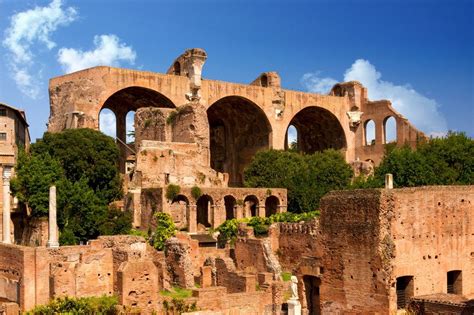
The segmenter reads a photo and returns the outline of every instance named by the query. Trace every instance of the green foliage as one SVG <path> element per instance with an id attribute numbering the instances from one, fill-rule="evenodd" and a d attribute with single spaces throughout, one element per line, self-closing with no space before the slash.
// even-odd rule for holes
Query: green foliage
<path id="1" fill-rule="evenodd" d="M 349 185 L 353 172 L 350 166 L 345 162 L 344 158 L 340 152 L 333 150 L 328 150 L 308 155 L 304 155 L 291 151 L 285 151 L 270 150 L 258 152 L 244 173 L 245 183 L 246 187 L 282 187 L 288 189 L 288 211 L 300 213 L 298 212 L 312 211 L 319 208 L 319 200 L 323 195 L 332 190 L 345 188 Z"/>
<path id="2" fill-rule="evenodd" d="M 148 233 L 140 230 L 134 229 L 130 229 L 129 233 L 128 233 L 129 235 L 140 236 L 146 239 L 148 239 L 149 235 Z"/>
<path id="3" fill-rule="evenodd" d="M 178 185 L 173 184 L 169 184 L 166 189 L 166 198 L 170 201 L 174 200 L 179 194 L 180 192 L 180 186 Z"/>
<path id="4" fill-rule="evenodd" d="M 59 162 L 46 153 L 32 156 L 28 155 L 23 151 L 20 151 L 16 168 L 16 175 L 11 181 L 11 189 L 13 194 L 22 202 L 28 205 L 32 210 L 32 216 L 38 217 L 47 216 L 49 207 L 49 189 L 51 185 L 57 185 L 59 181 L 64 180 L 64 173 Z"/>
<path id="5" fill-rule="evenodd" d="M 286 212 L 274 214 L 269 217 L 256 217 L 227 220 L 216 229 L 219 233 L 219 241 L 229 241 L 233 242 L 236 238 L 238 233 L 238 227 L 240 223 L 247 223 L 248 226 L 253 227 L 256 236 L 265 235 L 268 233 L 269 226 L 273 223 L 282 222 L 304 222 L 309 221 L 320 215 L 320 211 L 311 211 L 313 212 L 297 213 Z"/>
<path id="6" fill-rule="evenodd" d="M 281 275 L 283 281 L 287 282 L 291 280 L 292 273 L 290 272 L 282 272 Z"/>
<path id="7" fill-rule="evenodd" d="M 173 124 L 177 117 L 179 112 L 176 110 L 171 112 L 170 112 L 166 120 L 166 124 L 169 125 Z"/>
<path id="8" fill-rule="evenodd" d="M 57 188 L 58 224 L 60 231 L 60 245 L 71 245 L 94 238 L 101 234 L 118 234 L 127 233 L 131 226 L 131 216 L 127 213 L 122 213 L 116 209 L 108 210 L 108 203 L 122 196 L 119 172 L 117 163 L 119 152 L 113 140 L 100 132 L 88 129 L 75 129 L 53 134 L 45 133 L 44 137 L 31 146 L 30 155 L 20 151 L 18 162 L 16 166 L 16 177 L 12 179 L 12 191 L 15 196 L 30 207 L 32 216 L 43 217 L 48 215 L 49 195 L 49 187 L 54 184 Z"/>
<path id="9" fill-rule="evenodd" d="M 167 297 L 178 299 L 183 299 L 188 298 L 192 296 L 192 290 L 178 287 L 176 286 L 175 286 L 170 289 L 172 290 L 161 290 L 160 293 L 162 296 Z"/>
<path id="10" fill-rule="evenodd" d="M 128 211 L 122 211 L 116 207 L 109 207 L 107 214 L 107 218 L 103 224 L 99 228 L 100 235 L 123 235 L 130 234 L 132 227 L 132 213 Z"/>
<path id="11" fill-rule="evenodd" d="M 200 188 L 201 187 L 195 186 L 193 186 L 191 190 L 191 194 L 195 200 L 197 200 L 202 196 L 202 192 Z"/>
<path id="12" fill-rule="evenodd" d="M 114 296 L 103 296 L 99 297 L 93 297 L 73 298 L 67 297 L 55 299 L 46 305 L 38 306 L 28 313 L 31 314 L 52 315 L 61 314 L 117 314 L 115 307 L 118 303 L 118 299 Z"/>
<path id="13" fill-rule="evenodd" d="M 356 178 L 351 186 L 353 188 L 366 188 L 383 187 L 385 174 L 389 173 L 393 174 L 395 187 L 412 187 L 426 185 L 470 185 L 474 183 L 474 141 L 468 137 L 463 133 L 456 133 L 450 132 L 446 137 L 431 139 L 429 141 L 419 143 L 416 149 L 413 149 L 408 146 L 398 147 L 388 147 L 381 163 L 375 170 L 374 177 L 369 177 L 366 181 L 362 178 Z"/>
<path id="14" fill-rule="evenodd" d="M 87 183 L 98 195 L 102 199 L 109 203 L 122 197 L 122 189 L 118 167 L 119 151 L 115 143 L 111 137 L 105 135 L 99 131 L 86 128 L 84 129 L 69 129 L 59 133 L 45 133 L 44 136 L 31 146 L 32 155 L 43 154 L 48 154 L 60 162 L 64 170 L 65 175 L 67 179 L 73 182 L 77 181 L 83 178 L 87 178 Z"/>
<path id="15" fill-rule="evenodd" d="M 176 228 L 172 219 L 170 215 L 166 213 L 158 212 L 155 216 L 157 226 L 155 232 L 151 236 L 150 242 L 153 247 L 158 250 L 164 250 L 166 240 L 175 235 Z"/>
<path id="16" fill-rule="evenodd" d="M 198 308 L 196 302 L 188 303 L 184 300 L 182 299 L 174 298 L 170 301 L 166 300 L 163 301 L 163 305 L 164 309 L 167 313 L 175 314 L 179 314 L 198 311 Z"/>
<path id="17" fill-rule="evenodd" d="M 97 196 L 92 188 L 87 185 L 87 180 L 85 178 L 73 183 L 67 180 L 62 181 L 58 187 L 58 225 L 61 231 L 70 230 L 78 241 L 88 242 L 86 240 L 97 238 L 100 234 L 100 228 L 107 220 L 107 216 L 108 208 L 106 203 Z"/>

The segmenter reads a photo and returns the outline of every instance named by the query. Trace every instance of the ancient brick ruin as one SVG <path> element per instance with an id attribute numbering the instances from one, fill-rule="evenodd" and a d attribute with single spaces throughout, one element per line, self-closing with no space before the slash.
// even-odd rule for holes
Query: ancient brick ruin
<path id="1" fill-rule="evenodd" d="M 397 145 L 414 145 L 424 135 L 393 109 L 388 101 L 369 101 L 366 88 L 356 81 L 336 84 L 327 96 L 282 89 L 279 75 L 274 72 L 263 73 L 249 85 L 202 79 L 202 72 L 207 56 L 202 49 L 190 49 L 174 61 L 167 74 L 103 67 L 95 67 L 50 80 L 51 110 L 48 131 L 58 132 L 68 128 L 99 128 L 99 113 L 105 108 L 113 110 L 117 121 L 117 143 L 121 150 L 120 166 L 125 180 L 126 195 L 122 210 L 133 212 L 133 225 L 143 230 L 155 227 L 153 216 L 157 212 L 168 212 L 181 232 L 166 241 L 166 251 L 156 251 L 139 236 L 109 236 L 90 241 L 87 245 L 53 247 L 0 244 L 0 302 L 0 313 L 15 314 L 18 309 L 27 310 L 61 296 L 83 296 L 117 295 L 125 313 L 135 309 L 145 314 L 155 312 L 166 315 L 166 304 L 170 299 L 159 292 L 177 287 L 191 290 L 192 296 L 185 299 L 185 303 L 194 303 L 203 314 L 296 314 L 295 305 L 300 305 L 302 314 L 394 314 L 408 306 L 433 314 L 440 310 L 457 314 L 472 312 L 474 295 L 474 186 L 448 186 L 398 189 L 374 189 L 330 192 L 321 201 L 321 217 L 308 222 L 272 224 L 267 235 L 256 237 L 252 228 L 241 223 L 235 244 L 218 244 L 209 231 L 228 219 L 270 215 L 286 211 L 287 191 L 281 188 L 243 188 L 243 171 L 258 150 L 288 148 L 288 127 L 296 127 L 298 150 L 309 153 L 330 148 L 339 149 L 359 173 L 369 173 L 382 157 L 386 138 L 385 123 L 390 116 L 396 120 Z M 126 142 L 126 114 L 135 110 L 135 143 Z M 374 120 L 376 128 L 374 145 L 366 142 L 366 125 Z M 179 186 L 179 191 L 171 199 L 166 197 L 170 185 Z M 48 230 L 43 221 L 42 236 Z"/>

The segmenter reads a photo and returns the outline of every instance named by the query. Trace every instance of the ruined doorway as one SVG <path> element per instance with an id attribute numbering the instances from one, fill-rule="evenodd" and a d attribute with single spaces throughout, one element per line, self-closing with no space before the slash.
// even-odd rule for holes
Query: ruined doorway
<path id="1" fill-rule="evenodd" d="M 260 150 L 266 149 L 270 148 L 271 130 L 270 124 L 264 112 L 254 103 L 242 97 L 234 96 L 229 96 L 219 100 L 209 107 L 207 111 L 210 131 L 210 141 L 211 167 L 218 172 L 224 172 L 229 174 L 229 186 L 234 187 L 241 187 L 243 184 L 243 173 L 245 168 L 250 162 L 254 155 Z"/>
<path id="2" fill-rule="evenodd" d="M 211 227 L 210 219 L 212 215 L 213 203 L 213 201 L 211 197 L 207 195 L 202 195 L 197 201 L 197 223 L 198 231 L 203 231 Z"/>
<path id="3" fill-rule="evenodd" d="M 229 195 L 224 197 L 224 201 L 226 212 L 226 220 L 230 220 L 236 218 L 235 212 L 236 204 L 236 200 L 233 196 Z"/>
<path id="4" fill-rule="evenodd" d="M 314 276 L 306 275 L 303 278 L 305 293 L 306 304 L 308 312 L 308 315 L 317 315 L 321 314 L 320 303 L 320 288 L 321 282 L 319 278 Z"/>
<path id="5" fill-rule="evenodd" d="M 327 149 L 344 149 L 347 147 L 345 135 L 344 131 L 337 117 L 329 111 L 323 108 L 314 106 L 305 108 L 296 114 L 290 122 L 288 128 L 293 127 L 297 130 L 296 149 L 301 152 L 310 154 L 323 151 Z M 288 140 L 286 140 L 286 148 L 289 149 Z M 288 139 L 288 129 L 287 130 L 287 139 Z"/>
<path id="6" fill-rule="evenodd" d="M 274 214 L 276 214 L 279 206 L 279 199 L 275 196 L 270 196 L 266 198 L 265 205 L 265 216 L 268 217 Z"/>
<path id="7" fill-rule="evenodd" d="M 189 202 L 187 197 L 183 195 L 177 195 L 172 201 L 170 207 L 170 213 L 173 220 L 176 226 L 180 230 L 185 230 L 189 231 L 189 219 L 190 215 L 189 210 Z"/>
<path id="8" fill-rule="evenodd" d="M 249 215 L 252 217 L 258 216 L 258 206 L 259 202 L 257 197 L 253 195 L 249 195 L 251 196 L 247 196 L 244 200 L 244 212 L 246 216 L 250 216 Z"/>
<path id="9" fill-rule="evenodd" d="M 397 305 L 397 309 L 403 309 L 407 306 L 406 305 L 410 298 L 414 296 L 414 285 L 413 276 L 405 276 L 401 277 L 396 278 L 396 285 Z"/>

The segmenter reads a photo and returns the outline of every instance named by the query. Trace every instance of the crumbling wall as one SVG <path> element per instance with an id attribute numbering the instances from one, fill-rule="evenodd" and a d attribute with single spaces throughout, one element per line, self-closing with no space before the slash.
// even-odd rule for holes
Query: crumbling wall
<path id="1" fill-rule="evenodd" d="M 127 261 L 122 263 L 117 273 L 118 283 L 118 287 L 120 294 L 119 299 L 120 304 L 127 306 L 137 307 L 141 309 L 142 311 L 146 309 L 153 310 L 158 299 L 158 278 L 158 270 L 151 260 L 135 260 L 133 261 Z"/>
<path id="2" fill-rule="evenodd" d="M 382 203 L 380 190 L 333 191 L 322 198 L 320 226 L 324 239 L 322 243 L 323 258 L 322 263 L 324 267 L 320 292 L 322 313 L 336 313 L 344 311 L 349 311 L 365 313 L 376 312 L 388 312 L 389 307 L 390 271 L 391 253 L 380 244 L 392 242 L 387 232 L 387 226 L 383 226 L 380 218 L 384 216 L 393 216 L 393 208 Z"/>
<path id="3" fill-rule="evenodd" d="M 191 288 L 195 286 L 194 279 L 194 271 L 193 264 L 191 260 L 190 255 L 191 249 L 189 244 L 180 240 L 176 237 L 172 237 L 166 241 L 166 261 L 171 280 L 172 283 L 180 286 L 186 288 Z"/>
<path id="4" fill-rule="evenodd" d="M 447 292 L 447 271 L 461 270 L 462 276 L 461 294 L 468 298 L 474 299 L 474 186 L 435 186 L 433 187 L 423 187 L 392 190 L 392 194 L 384 193 L 385 199 L 392 199 L 396 210 L 392 222 L 391 234 L 395 250 L 393 262 L 394 266 L 392 281 L 401 276 L 414 276 L 414 296 Z M 395 292 L 392 291 L 392 299 L 395 300 Z"/>
<path id="5" fill-rule="evenodd" d="M 319 227 L 319 219 L 315 219 L 305 223 L 279 223 L 275 226 L 278 230 L 278 247 L 276 250 L 280 263 L 283 269 L 288 271 L 295 270 L 301 262 L 301 258 L 305 256 L 312 257 L 322 257 L 321 237 Z"/>
<path id="6" fill-rule="evenodd" d="M 275 278 L 278 278 L 281 272 L 281 267 L 279 262 L 272 249 L 270 240 L 267 238 L 258 239 L 250 238 L 238 238 L 235 244 L 235 248 L 234 252 L 237 269 L 255 273 L 262 272 L 269 272 L 273 274 Z"/>

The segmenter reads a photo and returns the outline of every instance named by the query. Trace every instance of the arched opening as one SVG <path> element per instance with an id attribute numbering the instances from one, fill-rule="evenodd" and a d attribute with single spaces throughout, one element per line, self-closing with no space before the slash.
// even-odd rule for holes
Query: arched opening
<path id="1" fill-rule="evenodd" d="M 197 219 L 198 231 L 202 231 L 206 229 L 207 228 L 211 227 L 210 219 L 212 215 L 213 203 L 213 202 L 212 198 L 208 195 L 202 195 L 197 201 Z"/>
<path id="2" fill-rule="evenodd" d="M 336 116 L 327 110 L 319 107 L 312 106 L 304 109 L 297 113 L 290 122 L 289 126 L 294 126 L 298 133 L 297 136 L 297 147 L 299 151 L 310 154 L 315 152 L 319 152 L 328 149 L 342 149 L 346 148 L 346 140 L 344 131 Z"/>
<path id="3" fill-rule="evenodd" d="M 396 119 L 392 116 L 388 117 L 384 120 L 384 143 L 386 144 L 397 141 L 397 132 Z"/>
<path id="4" fill-rule="evenodd" d="M 176 75 L 180 75 L 181 73 L 181 66 L 179 62 L 177 61 L 176 61 L 173 66 L 173 74 Z"/>
<path id="5" fill-rule="evenodd" d="M 120 170 L 125 173 L 125 164 L 128 156 L 134 153 L 132 147 L 127 145 L 127 114 L 132 111 L 134 112 L 138 109 L 144 107 L 175 108 L 175 106 L 169 99 L 159 92 L 147 88 L 139 87 L 129 87 L 120 90 L 111 95 L 103 104 L 101 112 L 108 108 L 110 110 L 115 114 L 116 126 L 115 136 L 121 152 L 121 157 L 119 162 Z"/>
<path id="6" fill-rule="evenodd" d="M 290 124 L 288 128 L 287 128 L 285 145 L 285 149 L 288 150 L 292 150 L 297 151 L 298 149 L 298 131 L 295 126 L 291 125 Z"/>
<path id="7" fill-rule="evenodd" d="M 247 215 L 245 216 L 251 215 L 249 216 L 253 217 L 258 215 L 258 206 L 259 202 L 257 197 L 253 195 L 249 195 L 251 196 L 247 196 L 244 200 L 244 213 Z"/>
<path id="8" fill-rule="evenodd" d="M 236 208 L 236 200 L 233 196 L 229 195 L 228 195 L 224 197 L 224 200 L 226 212 L 226 220 L 230 220 L 236 218 L 235 212 Z"/>
<path id="9" fill-rule="evenodd" d="M 366 146 L 375 145 L 375 122 L 372 120 L 367 120 L 364 126 L 365 136 L 365 144 Z"/>
<path id="10" fill-rule="evenodd" d="M 279 199 L 275 196 L 270 196 L 266 198 L 265 205 L 265 216 L 268 217 L 272 215 L 277 213 L 279 205 Z"/>
<path id="11" fill-rule="evenodd" d="M 103 133 L 115 139 L 116 135 L 116 118 L 115 113 L 111 110 L 107 108 L 105 108 L 100 111 L 99 116 L 99 130 Z"/>
<path id="12" fill-rule="evenodd" d="M 229 186 L 242 186 L 244 169 L 250 162 L 257 151 L 270 148 L 271 126 L 264 112 L 255 104 L 244 98 L 236 96 L 230 96 L 219 100 L 209 107 L 207 111 L 210 129 L 210 139 L 211 167 L 215 170 L 221 172 L 229 173 Z"/>
<path id="13" fill-rule="evenodd" d="M 175 224 L 177 228 L 181 230 L 189 228 L 189 201 L 187 197 L 183 195 L 177 195 L 172 201 L 170 207 L 170 213 Z"/>
<path id="14" fill-rule="evenodd" d="M 135 129 L 134 125 L 135 111 L 129 111 L 126 116 L 126 143 L 129 144 L 134 144 L 135 140 Z"/>

